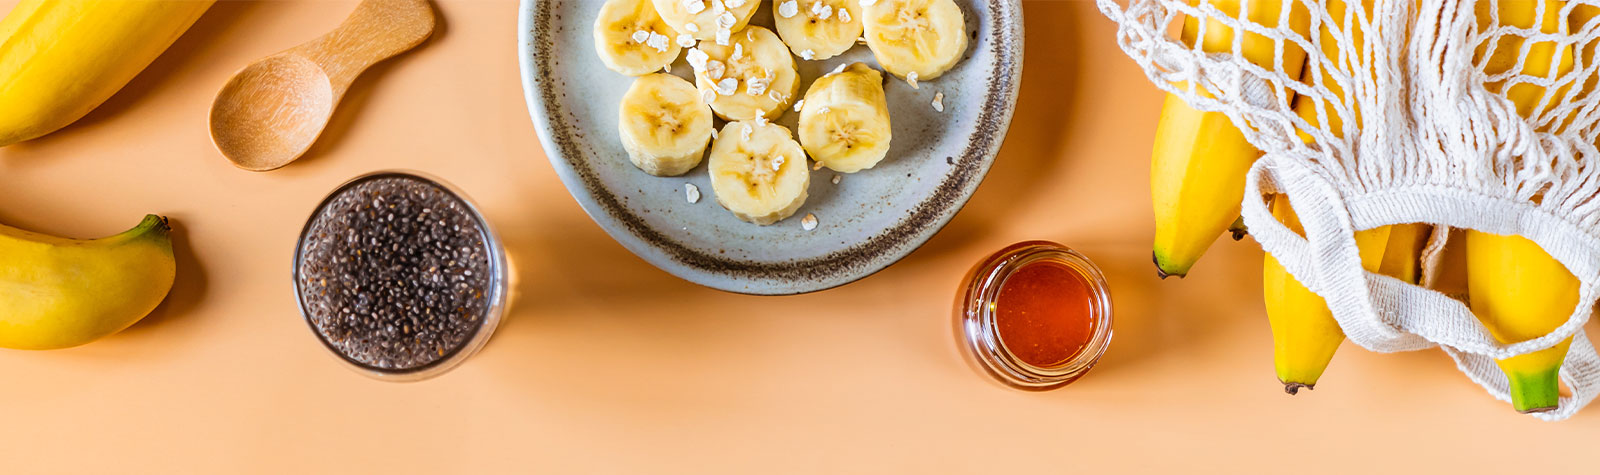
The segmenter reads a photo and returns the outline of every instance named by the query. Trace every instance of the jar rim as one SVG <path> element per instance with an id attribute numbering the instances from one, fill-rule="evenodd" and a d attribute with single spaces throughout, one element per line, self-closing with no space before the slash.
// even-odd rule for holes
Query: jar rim
<path id="1" fill-rule="evenodd" d="M 1085 375 L 1098 361 L 1106 350 L 1112 337 L 1112 309 L 1110 293 L 1102 271 L 1086 256 L 1066 246 L 1051 241 L 1024 241 L 1009 246 L 987 257 L 976 265 L 968 275 L 956 306 L 955 325 L 967 358 L 996 380 L 1011 387 L 1028 390 L 1051 390 L 1073 382 Z M 1065 362 L 1045 367 L 1028 363 L 1007 348 L 999 333 L 994 305 L 1007 278 L 1021 268 L 1040 262 L 1055 262 L 1065 266 L 1084 279 L 1090 291 L 1090 308 L 1094 331 L 1086 345 Z"/>
<path id="2" fill-rule="evenodd" d="M 465 192 L 444 180 L 420 171 L 397 169 L 390 169 L 370 172 L 351 178 L 330 191 L 312 211 L 296 242 L 293 255 L 291 279 L 293 283 L 297 305 L 303 319 L 319 342 L 346 367 L 375 379 L 398 382 L 408 382 L 425 380 L 452 370 L 482 349 L 495 331 L 506 312 L 509 286 L 509 270 L 504 246 L 477 205 Z M 479 226 L 490 266 L 490 278 L 486 295 L 489 301 L 484 314 L 471 337 L 442 357 L 423 365 L 400 369 L 378 367 L 356 360 L 333 346 L 312 321 L 302 290 L 301 275 L 305 242 L 315 222 L 335 199 L 356 186 L 368 182 L 388 178 L 398 178 L 416 181 L 438 188 L 462 205 L 469 215 Z"/>

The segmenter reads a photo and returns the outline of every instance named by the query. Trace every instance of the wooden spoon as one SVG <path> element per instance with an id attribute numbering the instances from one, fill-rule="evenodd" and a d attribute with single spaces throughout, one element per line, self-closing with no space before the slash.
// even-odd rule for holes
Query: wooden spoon
<path id="1" fill-rule="evenodd" d="M 255 172 L 278 169 L 298 158 L 310 148 L 327 124 L 335 107 L 356 77 L 373 64 L 415 47 L 431 35 L 435 24 L 434 14 L 428 0 L 363 0 L 356 9 L 338 28 L 315 40 L 263 59 L 244 68 L 233 76 L 217 95 L 210 111 L 210 133 L 215 146 L 238 167 Z"/>

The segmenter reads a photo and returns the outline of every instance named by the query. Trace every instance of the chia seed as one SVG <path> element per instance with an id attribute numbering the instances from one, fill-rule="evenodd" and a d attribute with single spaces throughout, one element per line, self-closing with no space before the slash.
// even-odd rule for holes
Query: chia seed
<path id="1" fill-rule="evenodd" d="M 297 290 L 308 322 L 328 347 L 357 365 L 382 371 L 399 372 L 418 370 L 452 357 L 472 340 L 489 316 L 492 270 L 486 230 L 466 201 L 431 181 L 403 174 L 381 174 L 362 179 L 339 190 L 322 205 L 305 230 L 297 257 Z"/>

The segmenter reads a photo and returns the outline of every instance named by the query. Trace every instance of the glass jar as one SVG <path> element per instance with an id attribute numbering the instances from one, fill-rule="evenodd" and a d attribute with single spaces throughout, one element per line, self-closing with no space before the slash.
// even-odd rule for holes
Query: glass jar
<path id="1" fill-rule="evenodd" d="M 311 214 L 297 242 L 294 255 L 292 279 L 301 313 L 312 332 L 325 347 L 346 366 L 358 372 L 380 380 L 404 382 L 424 380 L 450 371 L 481 350 L 495 331 L 506 312 L 509 295 L 509 269 L 503 244 L 473 202 L 459 189 L 440 179 L 419 172 L 391 170 L 369 173 L 347 181 L 328 194 Z M 440 346 L 438 357 L 424 364 L 406 367 L 384 367 L 361 361 L 336 345 L 314 321 L 305 286 L 320 284 L 326 296 L 327 278 L 314 282 L 307 278 L 310 266 L 307 262 L 308 241 L 319 218 L 334 211 L 329 208 L 345 194 L 355 192 L 362 185 L 381 181 L 427 186 L 445 195 L 442 204 L 458 211 L 446 214 L 443 218 L 466 218 L 461 223 L 476 223 L 483 249 L 472 249 L 482 252 L 486 261 L 485 276 L 480 277 L 486 284 L 481 288 L 466 286 L 482 303 L 472 303 L 483 308 L 481 316 L 466 316 L 471 333 L 447 350 Z M 389 329 L 391 333 L 396 326 L 413 318 L 390 321 Z M 425 297 L 438 298 L 442 293 L 432 291 Z M 431 207 L 423 206 L 422 215 L 432 212 Z M 369 282 L 352 279 L 358 287 Z M 413 281 L 411 287 L 425 288 Z M 316 303 L 328 306 L 326 299 Z M 413 312 L 405 315 L 412 318 L 418 314 Z M 470 234 L 458 234 L 450 237 L 470 236 Z M 450 269 L 438 274 L 443 278 Z M 430 216 L 440 216 L 442 212 L 435 212 Z M 462 278 L 459 273 L 449 277 Z M 434 317 L 456 319 L 452 312 L 451 317 Z M 387 217 L 393 222 L 393 213 Z M 323 244 L 331 242 L 324 237 Z M 423 222 L 419 214 L 416 221 Z"/>
<path id="2" fill-rule="evenodd" d="M 1060 244 L 1046 241 L 1026 241 L 1009 246 L 983 259 L 964 278 L 955 303 L 954 314 L 954 327 L 966 361 L 978 370 L 1012 388 L 1041 391 L 1058 388 L 1079 379 L 1091 369 L 1105 352 L 1112 336 L 1112 307 L 1109 290 L 1101 270 L 1085 256 Z M 1068 270 L 1077 276 L 1086 288 L 1087 312 L 1090 327 L 1085 343 L 1073 354 L 1062 362 L 1043 366 L 1030 363 L 1006 346 L 998 320 L 1001 291 L 1019 270 L 1041 264 L 1052 264 Z"/>

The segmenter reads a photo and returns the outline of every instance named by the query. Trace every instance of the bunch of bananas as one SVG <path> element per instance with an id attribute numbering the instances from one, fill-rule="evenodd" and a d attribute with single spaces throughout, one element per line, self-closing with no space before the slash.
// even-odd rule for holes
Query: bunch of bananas
<path id="1" fill-rule="evenodd" d="M 1195 110 L 1176 95 L 1168 95 L 1157 129 L 1152 162 L 1152 198 L 1156 221 L 1153 257 L 1159 276 L 1185 276 L 1217 237 L 1230 229 L 1238 240 L 1244 232 L 1238 219 L 1247 171 L 1262 153 L 1252 146 L 1224 113 Z M 1579 282 L 1564 266 L 1526 238 L 1465 231 L 1468 302 L 1481 323 L 1503 344 L 1523 341 L 1546 334 L 1563 324 L 1577 304 Z M 1324 56 L 1347 67 L 1365 56 L 1362 29 L 1350 8 L 1360 8 L 1372 19 L 1374 0 L 1326 0 L 1319 5 L 1333 22 L 1312 33 L 1306 4 L 1292 0 L 1209 0 L 1210 4 L 1231 18 L 1229 22 L 1213 17 L 1184 17 L 1179 40 L 1206 53 L 1232 53 L 1237 39 L 1243 59 L 1270 70 L 1280 63 L 1283 74 L 1327 88 L 1335 98 L 1347 97 L 1340 83 L 1326 70 L 1319 79 L 1306 65 L 1306 53 L 1292 42 L 1280 42 L 1255 32 L 1239 32 L 1228 23 L 1243 21 L 1274 29 L 1285 28 L 1319 45 Z M 1272 334 L 1276 373 L 1288 394 L 1313 388 L 1345 337 L 1325 300 L 1302 285 L 1269 254 L 1263 264 L 1263 293 Z M 1476 62 L 1490 78 L 1522 76 L 1554 79 L 1573 69 L 1573 47 L 1553 40 L 1533 42 L 1521 36 L 1503 35 L 1478 48 Z M 1409 223 L 1360 231 L 1354 236 L 1364 269 L 1415 284 L 1419 283 L 1421 254 L 1434 232 L 1429 224 Z M 1551 348 L 1498 361 L 1509 380 L 1514 407 L 1525 413 L 1556 408 L 1560 393 L 1558 373 L 1571 339 Z M 1480 32 L 1497 24 L 1560 35 L 1596 16 L 1593 8 L 1572 9 L 1571 18 L 1562 18 L 1564 0 L 1479 0 L 1476 10 Z M 1286 93 L 1296 114 L 1338 139 L 1363 127 L 1362 116 L 1340 117 L 1340 106 Z M 1486 84 L 1489 91 L 1505 96 L 1525 118 L 1550 107 L 1544 86 L 1503 80 Z M 1287 195 L 1272 196 L 1272 215 L 1289 228 L 1303 235 Z M 1312 135 L 1300 130 L 1301 139 L 1311 143 Z M 1340 51 L 1340 45 L 1353 45 L 1357 51 Z"/>

